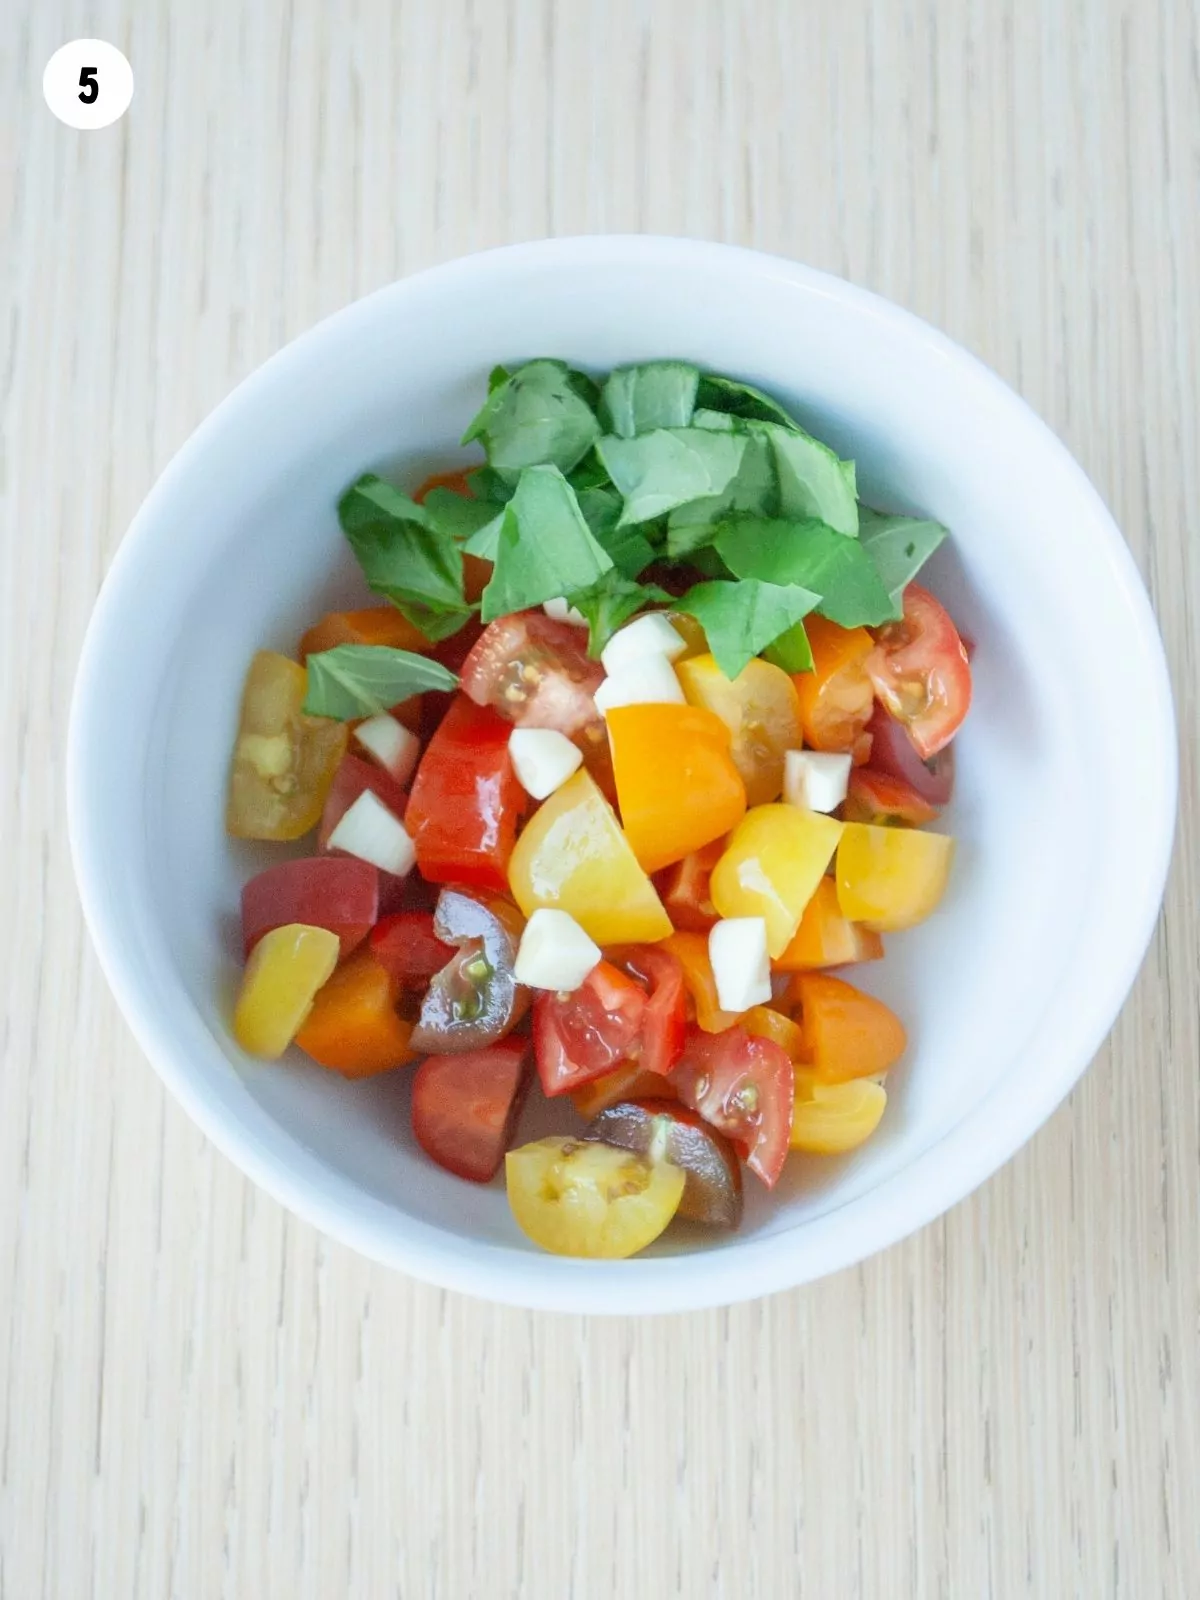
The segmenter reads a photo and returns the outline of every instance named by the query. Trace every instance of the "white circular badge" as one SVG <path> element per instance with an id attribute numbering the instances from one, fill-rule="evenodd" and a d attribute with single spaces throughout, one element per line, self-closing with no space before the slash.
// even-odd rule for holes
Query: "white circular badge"
<path id="1" fill-rule="evenodd" d="M 121 51 L 105 41 L 93 39 L 76 39 L 60 47 L 47 63 L 43 76 L 43 94 L 49 108 L 60 121 L 75 129 L 89 130 L 102 128 L 118 120 L 130 106 L 134 86 L 131 66 Z"/>

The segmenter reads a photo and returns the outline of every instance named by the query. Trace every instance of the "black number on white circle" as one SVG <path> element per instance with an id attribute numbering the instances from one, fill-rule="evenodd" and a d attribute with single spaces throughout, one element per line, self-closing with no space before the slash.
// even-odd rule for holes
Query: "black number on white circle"
<path id="1" fill-rule="evenodd" d="M 86 67 L 81 69 L 79 77 L 79 100 L 85 104 L 93 104 L 98 98 L 98 88 L 97 69 L 93 67 Z"/>

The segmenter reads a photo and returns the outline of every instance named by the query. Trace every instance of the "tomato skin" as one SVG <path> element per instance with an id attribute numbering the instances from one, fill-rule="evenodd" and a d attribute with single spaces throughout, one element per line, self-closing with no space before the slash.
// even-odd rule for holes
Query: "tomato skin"
<path id="1" fill-rule="evenodd" d="M 570 1097 L 576 1113 L 586 1121 L 590 1121 L 603 1111 L 623 1101 L 644 1098 L 669 1100 L 676 1098 L 674 1088 L 669 1079 L 644 1070 L 637 1061 L 626 1063 L 570 1091 Z"/>
<path id="2" fill-rule="evenodd" d="M 828 974 L 812 972 L 797 974 L 789 989 L 789 999 L 798 1003 L 808 1060 L 817 1079 L 829 1084 L 884 1074 L 899 1060 L 907 1046 L 906 1030 L 898 1017 L 881 1001 Z"/>
<path id="3" fill-rule="evenodd" d="M 410 1046 L 412 1025 L 397 1014 L 399 987 L 367 947 L 342 964 L 316 995 L 311 1009 L 295 1036 L 295 1044 L 319 1064 L 350 1079 L 362 1079 L 398 1068 L 415 1059 Z"/>
<path id="4" fill-rule="evenodd" d="M 689 703 L 716 716 L 729 729 L 731 759 L 744 781 L 746 802 L 752 806 L 776 800 L 782 791 L 786 750 L 800 747 L 802 730 L 799 698 L 792 681 L 781 668 L 760 659 L 752 659 L 734 681 L 724 676 L 711 653 L 681 658 L 676 664 L 677 675 Z"/>
<path id="5" fill-rule="evenodd" d="M 422 999 L 412 1046 L 427 1053 L 457 1053 L 483 1048 L 504 1038 L 525 1016 L 531 999 L 528 989 L 516 981 L 514 966 L 524 923 L 516 909 L 507 900 L 443 888 L 433 915 L 433 934 L 442 944 L 452 946 L 449 961 L 433 975 Z"/>
<path id="6" fill-rule="evenodd" d="M 795 936 L 803 914 L 837 847 L 843 824 L 824 814 L 805 811 L 783 803 L 752 808 L 731 835 L 727 848 L 711 877 L 712 900 L 722 917 L 762 916 L 767 923 L 768 947 L 772 958 L 781 957 Z"/>
<path id="7" fill-rule="evenodd" d="M 534 1243 L 553 1254 L 594 1259 L 623 1259 L 646 1247 L 661 1234 L 677 1211 L 685 1186 L 685 1173 L 669 1161 L 650 1162 L 635 1153 L 596 1141 L 551 1137 L 512 1151 L 506 1157 L 506 1185 L 510 1208 L 519 1227 Z"/>
<path id="8" fill-rule="evenodd" d="M 804 619 L 814 662 L 813 670 L 792 677 L 799 699 L 805 744 L 819 751 L 851 753 L 857 765 L 865 761 L 869 748 L 864 732 L 874 704 L 874 689 L 864 666 L 875 645 L 865 628 L 845 629 L 817 614 Z"/>
<path id="9" fill-rule="evenodd" d="M 318 833 L 318 848 L 323 851 L 327 849 L 329 838 L 346 811 L 366 791 L 372 792 L 401 822 L 405 819 L 408 797 L 405 791 L 386 770 L 347 751 L 338 764 L 322 813 Z"/>
<path id="10" fill-rule="evenodd" d="M 660 948 L 645 945 L 628 948 L 620 953 L 624 965 L 649 988 L 650 994 L 642 1024 L 638 1061 L 644 1071 L 663 1076 L 670 1073 L 683 1051 L 686 1034 L 686 996 L 682 965 L 676 956 Z"/>
<path id="11" fill-rule="evenodd" d="M 819 1080 L 812 1073 L 798 1073 L 790 1142 L 792 1149 L 820 1155 L 840 1155 L 857 1148 L 873 1134 L 886 1108 L 887 1096 L 883 1086 L 870 1080 L 854 1080 L 833 1084 Z"/>
<path id="12" fill-rule="evenodd" d="M 852 771 L 842 813 L 845 820 L 884 825 L 898 825 L 919 826 L 936 819 L 939 812 L 905 779 L 867 767 Z"/>
<path id="13" fill-rule="evenodd" d="M 779 1044 L 736 1027 L 716 1035 L 690 1030 L 684 1056 L 671 1077 L 683 1103 L 697 1112 L 711 1126 L 727 1136 L 743 1152 L 748 1165 L 769 1189 L 777 1182 L 787 1156 L 794 1097 L 794 1074 L 791 1060 Z"/>
<path id="14" fill-rule="evenodd" d="M 517 827 L 526 799 L 515 775 L 508 752 L 509 724 L 488 707 L 481 707 L 459 694 L 423 753 L 410 793 L 406 823 L 416 849 L 418 867 L 427 881 L 506 892 L 508 862 L 516 840 Z"/>
<path id="15" fill-rule="evenodd" d="M 572 737 L 601 721 L 592 696 L 605 676 L 602 665 L 586 656 L 586 632 L 572 624 L 555 621 L 538 611 L 526 611 L 501 618 L 486 626 L 464 662 L 461 675 L 463 693 L 480 706 L 491 706 L 515 726 L 553 729 Z"/>
<path id="16" fill-rule="evenodd" d="M 377 868 L 355 858 L 326 856 L 282 862 L 260 873 L 243 885 L 241 903 L 244 956 L 247 960 L 257 941 L 274 928 L 293 923 L 326 928 L 340 937 L 340 958 L 344 960 L 366 937 L 378 915 L 380 873 Z"/>
<path id="17" fill-rule="evenodd" d="M 273 651 L 256 652 L 244 680 L 229 780 L 225 825 L 232 837 L 269 840 L 294 840 L 303 837 L 318 823 L 334 774 L 347 746 L 348 730 L 344 724 L 303 714 L 308 674 L 301 665 Z"/>
<path id="18" fill-rule="evenodd" d="M 711 872 L 725 850 L 726 839 L 719 839 L 693 852 L 658 876 L 655 884 L 675 930 L 707 933 L 719 919 L 711 898 Z"/>
<path id="19" fill-rule="evenodd" d="M 948 745 L 968 712 L 972 695 L 972 675 L 967 653 L 948 613 L 930 593 L 913 582 L 904 592 L 904 618 L 875 630 L 876 646 L 864 665 L 880 701 L 891 715 L 905 725 L 919 758 L 927 761 Z"/>
<path id="20" fill-rule="evenodd" d="M 334 973 L 340 952 L 337 937 L 328 929 L 300 924 L 288 924 L 265 933 L 255 946 L 245 968 L 233 1018 L 233 1033 L 244 1050 L 263 1059 L 279 1059 L 309 1014 L 318 991 Z"/>
<path id="21" fill-rule="evenodd" d="M 945 893 L 955 848 L 953 838 L 918 829 L 878 827 L 867 824 L 846 823 L 838 847 L 836 866 L 837 895 L 841 912 L 851 921 L 864 923 L 878 932 L 900 931 L 921 922 L 934 911 Z"/>
<path id="22" fill-rule="evenodd" d="M 941 808 L 952 799 L 955 777 L 955 749 L 952 741 L 926 762 L 918 754 L 904 725 L 891 716 L 882 705 L 876 704 L 867 730 L 871 741 L 870 765 L 872 769 L 905 782 L 929 805 Z"/>
<path id="23" fill-rule="evenodd" d="M 483 1049 L 453 1055 L 429 1056 L 415 1072 L 412 1095 L 412 1129 L 418 1144 L 437 1165 L 465 1180 L 486 1184 L 497 1174 L 511 1143 L 529 1083 L 529 1042 L 524 1039 L 510 1039 Z"/>
<path id="24" fill-rule="evenodd" d="M 407 910 L 384 917 L 377 922 L 370 934 L 371 951 L 399 984 L 408 985 L 426 982 L 435 976 L 455 955 L 454 948 L 438 939 L 434 932 L 434 917 L 431 911 Z"/>
<path id="25" fill-rule="evenodd" d="M 540 993 L 534 999 L 533 1037 L 537 1067 L 544 1093 L 550 1098 L 565 1093 L 609 1072 L 631 1055 L 637 1044 L 648 1005 L 646 992 L 636 981 L 605 960 L 600 962 L 590 973 L 582 986 L 572 994 Z"/>
<path id="26" fill-rule="evenodd" d="M 586 1138 L 633 1151 L 650 1160 L 667 1160 L 685 1172 L 685 1184 L 677 1215 L 683 1219 L 733 1230 L 740 1224 L 743 1207 L 741 1170 L 731 1143 L 690 1109 L 675 1101 L 648 1096 L 628 1099 L 600 1112 L 587 1131 Z"/>

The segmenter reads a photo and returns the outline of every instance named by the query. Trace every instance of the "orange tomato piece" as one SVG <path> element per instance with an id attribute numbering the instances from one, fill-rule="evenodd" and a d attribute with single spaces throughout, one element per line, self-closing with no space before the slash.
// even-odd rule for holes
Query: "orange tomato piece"
<path id="1" fill-rule="evenodd" d="M 808 1058 L 817 1077 L 828 1084 L 883 1074 L 896 1063 L 906 1049 L 907 1033 L 899 1018 L 881 1001 L 854 988 L 842 980 L 819 972 L 799 973 L 789 986 L 788 999 L 798 1003 Z"/>
<path id="2" fill-rule="evenodd" d="M 351 1079 L 365 1078 L 403 1065 L 416 1058 L 409 1045 L 413 1025 L 399 1016 L 396 1009 L 401 989 L 371 950 L 360 950 L 333 973 L 317 994 L 309 1014 L 295 1036 L 295 1043 L 318 1063 Z"/>
<path id="3" fill-rule="evenodd" d="M 807 1041 L 803 1030 L 799 1024 L 781 1012 L 767 1006 L 754 1006 L 741 1016 L 739 1026 L 754 1035 L 768 1039 L 780 1046 L 794 1063 L 807 1061 Z"/>
<path id="4" fill-rule="evenodd" d="M 419 653 L 427 652 L 433 648 L 431 642 L 393 606 L 385 605 L 360 609 L 328 613 L 305 632 L 301 639 L 299 652 L 302 661 L 310 654 L 322 652 L 344 644 L 382 645 Z"/>
<path id="5" fill-rule="evenodd" d="M 570 1098 L 577 1113 L 589 1122 L 602 1111 L 620 1102 L 632 1099 L 651 1098 L 673 1100 L 678 1098 L 675 1089 L 668 1077 L 642 1069 L 636 1062 L 628 1062 L 570 1092 Z"/>
<path id="6" fill-rule="evenodd" d="M 469 480 L 470 473 L 474 468 L 465 468 L 446 471 L 432 474 L 422 482 L 411 498 L 417 503 L 422 505 L 430 492 L 440 487 L 465 497 L 473 498 Z"/>
<path id="7" fill-rule="evenodd" d="M 712 712 L 699 707 L 667 704 L 637 704 L 612 708 L 607 717 L 619 807 L 625 835 L 643 869 L 653 873 L 722 836 L 739 822 L 746 809 L 746 788 L 731 755 L 731 734 L 725 722 Z"/>
<path id="8" fill-rule="evenodd" d="M 840 908 L 835 880 L 823 876 L 802 916 L 796 934 L 785 950 L 772 964 L 775 971 L 798 972 L 880 959 L 884 953 L 882 940 L 878 932 L 846 919 Z"/>
<path id="9" fill-rule="evenodd" d="M 865 664 L 874 648 L 874 640 L 864 627 L 846 629 L 814 613 L 804 620 L 813 657 L 814 669 L 794 676 L 805 742 L 815 750 L 853 753 L 856 766 L 865 763 L 870 754 L 870 740 L 864 731 L 874 708 L 874 689 Z"/>
<path id="10" fill-rule="evenodd" d="M 683 967 L 684 983 L 694 1010 L 696 1023 L 703 1032 L 719 1033 L 738 1022 L 740 1014 L 724 1010 L 719 1005 L 715 979 L 710 961 L 707 936 L 700 932 L 676 932 L 661 942 L 661 948 L 675 955 Z"/>
<path id="11" fill-rule="evenodd" d="M 674 926 L 678 930 L 707 933 L 719 919 L 711 898 L 711 873 L 724 852 L 726 842 L 722 837 L 689 854 L 664 872 L 657 886 L 664 904 Z"/>

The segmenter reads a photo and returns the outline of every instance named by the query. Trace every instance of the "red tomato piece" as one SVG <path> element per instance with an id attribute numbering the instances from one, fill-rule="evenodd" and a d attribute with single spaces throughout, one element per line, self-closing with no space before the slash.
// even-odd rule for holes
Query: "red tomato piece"
<path id="1" fill-rule="evenodd" d="M 529 1080 L 528 1066 L 529 1040 L 516 1037 L 476 1051 L 428 1057 L 416 1071 L 412 1093 L 412 1128 L 418 1143 L 434 1162 L 463 1179 L 487 1184 L 497 1173 L 512 1140 Z"/>
<path id="2" fill-rule="evenodd" d="M 412 499 L 418 504 L 423 504 L 430 492 L 438 488 L 444 488 L 451 492 L 472 499 L 469 477 L 472 468 L 449 470 L 433 474 L 424 480 L 414 493 Z"/>
<path id="3" fill-rule="evenodd" d="M 676 930 L 707 933 L 719 919 L 711 898 L 710 885 L 711 873 L 726 848 L 726 839 L 719 839 L 691 853 L 655 877 L 660 896 Z"/>
<path id="4" fill-rule="evenodd" d="M 573 625 L 554 620 L 537 611 L 525 611 L 494 621 L 484 630 L 462 667 L 462 689 L 477 705 L 491 705 L 511 723 L 523 727 L 551 728 L 572 737 L 600 720 L 593 697 L 605 674 L 600 662 L 590 660 L 586 653 L 587 632 Z"/>
<path id="5" fill-rule="evenodd" d="M 735 1026 L 715 1035 L 690 1029 L 683 1057 L 671 1077 L 684 1105 L 692 1107 L 708 1124 L 733 1140 L 749 1166 L 769 1188 L 775 1186 L 788 1153 L 794 1094 L 793 1064 L 784 1049 L 773 1041 Z"/>
<path id="6" fill-rule="evenodd" d="M 382 918 L 371 931 L 370 945 L 373 953 L 395 981 L 403 985 L 425 984 L 455 956 L 454 948 L 442 942 L 434 935 L 434 919 L 431 911 L 407 910 Z"/>
<path id="7" fill-rule="evenodd" d="M 955 756 L 953 743 L 948 745 L 927 761 L 918 754 L 903 724 L 895 719 L 877 703 L 867 729 L 871 742 L 870 765 L 872 769 L 905 782 L 929 805 L 940 808 L 949 802 L 953 793 L 955 773 Z"/>
<path id="8" fill-rule="evenodd" d="M 581 987 L 571 994 L 539 993 L 534 1002 L 533 1036 L 537 1066 L 544 1093 L 550 1097 L 563 1094 L 606 1073 L 631 1055 L 637 1044 L 648 1004 L 646 992 L 636 981 L 607 961 L 599 962 Z"/>
<path id="9" fill-rule="evenodd" d="M 247 959 L 260 938 L 273 929 L 295 923 L 325 928 L 339 936 L 342 960 L 361 943 L 375 923 L 378 911 L 380 873 L 376 867 L 355 858 L 327 856 L 284 861 L 256 875 L 243 886 L 241 897 L 244 955 Z"/>
<path id="10" fill-rule="evenodd" d="M 683 1053 L 686 1034 L 686 994 L 682 964 L 675 955 L 648 945 L 631 947 L 621 953 L 625 965 L 648 986 L 650 993 L 641 1027 L 641 1040 L 638 1060 L 642 1070 L 664 1076 L 670 1072 Z"/>
<path id="11" fill-rule="evenodd" d="M 876 646 L 864 664 L 877 696 L 891 715 L 904 724 L 921 760 L 929 760 L 949 743 L 968 712 L 972 691 L 971 668 L 963 644 L 948 613 L 934 597 L 915 583 L 905 589 L 903 619 L 874 630 Z"/>
<path id="12" fill-rule="evenodd" d="M 328 839 L 347 810 L 366 790 L 374 793 L 400 820 L 404 820 L 408 799 L 406 792 L 384 769 L 351 753 L 346 753 L 338 766 L 324 806 L 318 833 L 318 845 L 323 852 L 328 846 Z"/>
<path id="13" fill-rule="evenodd" d="M 423 754 L 411 788 L 406 823 L 416 849 L 418 867 L 426 880 L 508 893 L 507 868 L 526 798 L 514 774 L 507 748 L 511 725 L 490 708 L 458 695 Z"/>
<path id="14" fill-rule="evenodd" d="M 881 825 L 902 824 L 917 827 L 935 819 L 939 812 L 913 786 L 902 778 L 867 767 L 854 770 L 850 775 L 848 791 L 842 813 L 845 820 Z"/>

